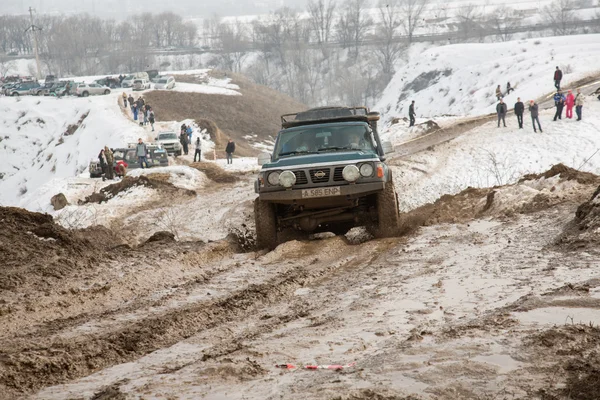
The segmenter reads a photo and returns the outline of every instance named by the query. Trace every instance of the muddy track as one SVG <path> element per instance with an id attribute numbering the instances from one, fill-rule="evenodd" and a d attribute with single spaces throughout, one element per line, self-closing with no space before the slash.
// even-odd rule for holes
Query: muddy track
<path id="1" fill-rule="evenodd" d="M 57 337 L 43 337 L 20 338 L 4 341 L 0 353 L 1 360 L 0 379 L 4 386 L 16 392 L 27 392 L 87 375 L 99 370 L 115 364 L 131 361 L 151 352 L 174 344 L 199 332 L 233 321 L 238 321 L 252 315 L 260 307 L 285 301 L 299 288 L 334 272 L 345 264 L 344 260 L 335 262 L 312 265 L 301 258 L 298 265 L 292 265 L 284 272 L 276 275 L 259 284 L 250 285 L 221 299 L 201 302 L 168 312 L 162 315 L 147 317 L 105 333 L 86 335 L 67 340 Z M 51 329 L 52 336 L 58 329 Z"/>

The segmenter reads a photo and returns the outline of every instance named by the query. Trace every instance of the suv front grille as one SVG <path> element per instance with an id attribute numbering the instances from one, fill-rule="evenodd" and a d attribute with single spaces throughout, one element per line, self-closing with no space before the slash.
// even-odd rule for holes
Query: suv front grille
<path id="1" fill-rule="evenodd" d="M 337 167 L 334 169 L 334 173 L 333 180 L 337 182 L 340 181 L 345 181 L 345 180 L 342 173 L 343 173 L 343 171 L 344 167 Z"/>
<path id="2" fill-rule="evenodd" d="M 330 178 L 330 174 L 331 172 L 330 168 L 325 168 L 321 169 L 314 169 L 309 171 L 312 183 L 324 183 L 329 182 Z"/>
<path id="3" fill-rule="evenodd" d="M 302 170 L 296 170 L 298 171 L 293 171 L 296 177 L 296 185 L 303 185 L 308 183 L 307 176 L 306 178 L 306 173 Z"/>

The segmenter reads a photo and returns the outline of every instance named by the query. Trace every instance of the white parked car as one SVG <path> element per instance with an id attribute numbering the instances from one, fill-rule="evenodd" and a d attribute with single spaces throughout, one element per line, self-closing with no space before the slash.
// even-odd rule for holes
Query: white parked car
<path id="1" fill-rule="evenodd" d="M 131 74 L 126 76 L 120 85 L 124 88 L 128 88 L 133 87 L 134 81 L 138 79 L 144 79 L 148 81 L 150 80 L 147 72 L 136 72 L 138 73 Z"/>
<path id="2" fill-rule="evenodd" d="M 175 86 L 175 78 L 172 76 L 163 76 L 155 83 L 154 88 L 157 89 L 173 89 Z"/>
<path id="3" fill-rule="evenodd" d="M 179 137 L 175 132 L 169 131 L 159 132 L 155 139 L 156 143 L 166 150 L 169 155 L 180 156 L 182 153 L 182 147 L 179 141 Z"/>
<path id="4" fill-rule="evenodd" d="M 81 97 L 87 97 L 91 95 L 107 95 L 111 93 L 111 89 L 109 87 L 100 85 L 95 83 L 89 84 L 79 84 L 76 89 L 76 94 Z"/>
<path id="5" fill-rule="evenodd" d="M 133 90 L 135 91 L 139 91 L 149 89 L 151 88 L 151 82 L 145 79 L 135 79 L 133 85 Z"/>

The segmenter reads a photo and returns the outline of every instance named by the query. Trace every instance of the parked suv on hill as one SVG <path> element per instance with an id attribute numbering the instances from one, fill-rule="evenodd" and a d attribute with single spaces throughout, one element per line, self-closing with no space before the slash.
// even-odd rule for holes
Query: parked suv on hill
<path id="1" fill-rule="evenodd" d="M 278 133 L 273 153 L 264 153 L 259 156 L 259 163 L 262 167 L 255 185 L 256 198 L 254 206 L 258 247 L 271 249 L 281 242 L 286 231 L 322 232 L 327 231 L 343 235 L 353 226 L 366 226 L 375 236 L 382 237 L 394 235 L 399 223 L 398 204 L 391 171 L 385 163 L 385 154 L 394 151 L 390 142 L 381 142 L 377 130 L 378 112 L 370 112 L 366 107 L 325 107 L 282 116 L 282 130 Z"/>

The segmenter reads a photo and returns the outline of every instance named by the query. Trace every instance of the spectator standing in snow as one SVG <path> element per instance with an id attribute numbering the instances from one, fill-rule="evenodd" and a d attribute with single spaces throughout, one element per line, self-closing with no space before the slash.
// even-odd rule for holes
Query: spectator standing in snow
<path id="1" fill-rule="evenodd" d="M 155 119 L 154 111 L 150 110 L 149 115 L 149 122 L 152 128 L 152 131 L 155 131 L 154 127 Z"/>
<path id="2" fill-rule="evenodd" d="M 415 111 L 414 109 L 415 103 L 414 99 L 409 107 L 409 116 L 410 122 L 409 127 L 410 127 L 414 126 L 415 122 Z"/>
<path id="3" fill-rule="evenodd" d="M 523 129 L 523 122 L 524 104 L 519 97 L 517 100 L 517 103 L 515 103 L 514 108 L 515 115 L 517 116 L 518 121 L 519 129 Z"/>
<path id="4" fill-rule="evenodd" d="M 565 103 L 565 98 L 561 91 L 559 91 L 554 95 L 554 99 L 556 108 L 556 112 L 553 120 L 555 121 L 558 119 L 562 119 L 562 113 Z"/>
<path id="5" fill-rule="evenodd" d="M 147 147 L 143 142 L 141 138 L 138 139 L 138 143 L 136 146 L 136 154 L 138 158 L 140 165 L 140 166 L 143 170 L 144 167 L 144 163 L 146 168 L 149 168 L 147 160 Z"/>
<path id="6" fill-rule="evenodd" d="M 201 141 L 199 137 L 198 137 L 196 141 L 195 146 L 194 162 L 196 162 L 196 156 L 198 156 L 198 161 L 201 161 Z"/>
<path id="7" fill-rule="evenodd" d="M 573 107 L 575 103 L 575 97 L 570 89 L 569 91 L 568 89 L 568 94 L 567 94 L 565 103 L 566 105 L 566 118 L 572 119 L 573 115 Z"/>
<path id="8" fill-rule="evenodd" d="M 106 178 L 110 180 L 114 179 L 114 156 L 112 151 L 106 146 L 104 148 L 104 153 L 106 161 L 107 167 L 106 174 Z"/>
<path id="9" fill-rule="evenodd" d="M 103 182 L 106 178 L 107 174 L 107 161 L 105 155 L 104 149 L 101 149 L 101 150 L 98 156 L 99 161 L 101 169 L 103 172 L 103 178 L 102 176 Z"/>
<path id="10" fill-rule="evenodd" d="M 499 84 L 496 89 L 496 94 L 497 100 L 499 100 L 504 97 L 503 96 L 501 89 L 501 87 Z"/>
<path id="11" fill-rule="evenodd" d="M 507 107 L 505 103 L 504 103 L 502 99 L 500 99 L 500 101 L 497 105 L 496 110 L 497 108 L 498 123 L 498 127 L 500 127 L 500 121 L 502 120 L 504 128 L 505 127 L 506 127 L 505 117 L 507 112 Z"/>
<path id="12" fill-rule="evenodd" d="M 560 90 L 560 83 L 562 79 L 563 75 L 561 70 L 560 70 L 558 66 L 557 66 L 554 74 L 554 78 L 555 86 L 557 90 Z"/>
<path id="13" fill-rule="evenodd" d="M 135 104 L 132 110 L 133 114 L 133 118 L 135 122 L 136 121 L 138 120 L 138 108 L 137 104 Z"/>
<path id="14" fill-rule="evenodd" d="M 235 145 L 234 141 L 230 138 L 228 142 L 225 150 L 227 159 L 227 164 L 232 164 L 233 154 L 235 151 Z"/>
<path id="15" fill-rule="evenodd" d="M 188 137 L 186 132 L 182 128 L 179 138 L 180 142 L 183 147 L 184 155 L 188 155 L 189 148 L 188 147 Z"/>
<path id="16" fill-rule="evenodd" d="M 577 94 L 575 98 L 575 104 L 577 117 L 577 121 L 583 120 L 582 119 L 582 109 L 584 102 L 584 95 L 582 94 L 580 89 L 577 89 Z"/>
<path id="17" fill-rule="evenodd" d="M 510 82 L 507 82 L 506 89 L 507 90 L 506 93 L 507 95 L 510 94 L 511 91 L 514 91 L 514 88 L 512 88 Z"/>
<path id="18" fill-rule="evenodd" d="M 123 104 L 124 108 L 128 108 L 127 107 L 128 98 L 125 92 L 122 93 Z"/>
<path id="19" fill-rule="evenodd" d="M 192 144 L 193 130 L 191 126 L 187 126 L 186 128 L 186 132 L 188 136 L 188 143 Z"/>
<path id="20" fill-rule="evenodd" d="M 530 100 L 529 110 L 531 115 L 534 132 L 537 132 L 535 123 L 537 122 L 540 132 L 543 133 L 543 132 L 539 119 L 539 109 L 538 105 L 534 100 Z"/>
<path id="21" fill-rule="evenodd" d="M 132 95 L 129 95 L 128 99 L 129 103 L 129 105 L 133 111 L 134 103 L 134 99 Z"/>

